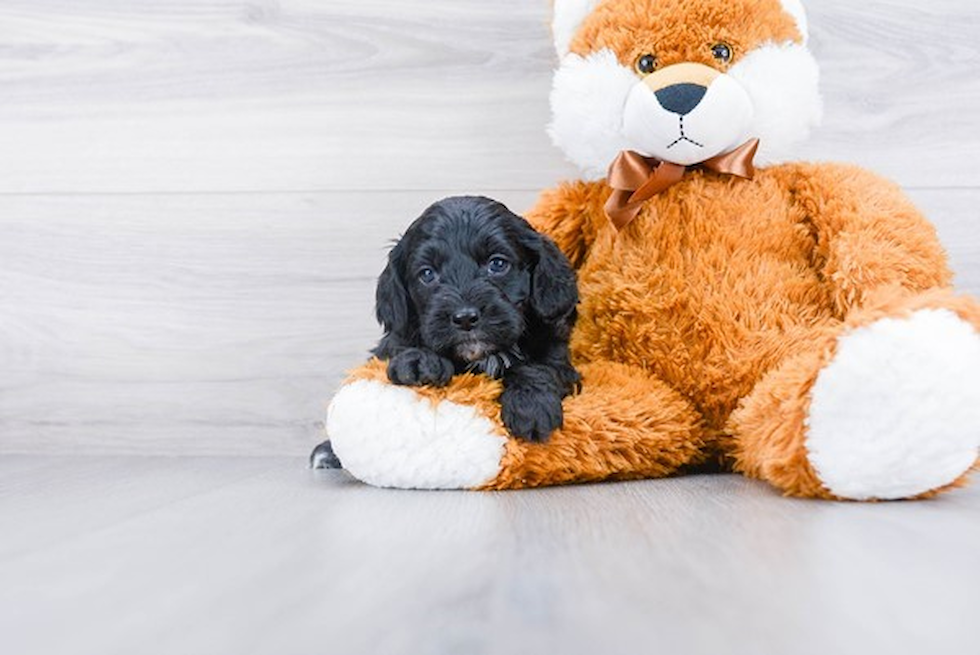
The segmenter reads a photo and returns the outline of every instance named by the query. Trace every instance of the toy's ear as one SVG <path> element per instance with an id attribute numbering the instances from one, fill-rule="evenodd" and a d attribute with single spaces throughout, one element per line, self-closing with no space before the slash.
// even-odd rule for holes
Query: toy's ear
<path id="1" fill-rule="evenodd" d="M 554 16 L 552 26 L 556 50 L 561 58 L 568 54 L 572 40 L 582 23 L 602 0 L 554 0 Z"/>
<path id="2" fill-rule="evenodd" d="M 800 0 L 781 0 L 784 10 L 795 19 L 799 30 L 803 37 L 804 45 L 809 40 L 808 25 L 808 21 L 803 4 Z"/>

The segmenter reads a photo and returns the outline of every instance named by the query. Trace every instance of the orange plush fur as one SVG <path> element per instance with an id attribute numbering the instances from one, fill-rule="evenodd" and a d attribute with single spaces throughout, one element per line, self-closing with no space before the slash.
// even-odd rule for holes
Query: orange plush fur
<path id="1" fill-rule="evenodd" d="M 612 190 L 605 181 L 567 183 L 545 193 L 527 218 L 557 242 L 578 270 L 582 301 L 579 321 L 572 340 L 573 356 L 585 379 L 582 393 L 565 401 L 565 425 L 544 445 L 508 439 L 499 475 L 481 488 L 506 489 L 564 483 L 666 476 L 709 463 L 765 480 L 790 496 L 838 498 L 821 480 L 810 461 L 806 443 L 812 389 L 819 374 L 835 357 L 840 336 L 884 318 L 903 318 L 920 309 L 946 309 L 980 329 L 980 309 L 974 300 L 954 295 L 945 255 L 934 229 L 894 185 L 858 168 L 838 165 L 789 164 L 760 169 L 752 181 L 693 169 L 680 182 L 646 203 L 637 219 L 620 232 L 607 220 L 603 207 Z M 659 66 L 692 61 L 725 71 L 729 64 L 711 59 L 710 44 L 724 41 L 739 55 L 767 42 L 804 41 L 796 23 L 777 0 L 605 0 L 588 15 L 570 43 L 571 53 L 586 56 L 606 47 L 628 69 L 645 52 L 656 52 Z M 464 375 L 446 389 L 421 389 L 417 394 L 433 403 L 449 401 L 474 408 L 506 435 L 500 423 L 499 382 Z M 385 381 L 383 368 L 377 361 L 354 373 L 352 378 Z M 910 495 L 929 495 L 963 482 L 965 474 L 941 488 Z"/>
<path id="2" fill-rule="evenodd" d="M 609 0 L 600 5 L 583 24 L 571 45 L 571 52 L 583 55 L 605 48 L 612 49 L 623 65 L 631 68 L 638 57 L 646 53 L 655 52 L 661 67 L 684 62 L 694 62 L 712 66 L 717 64 L 710 56 L 710 49 L 705 47 L 720 42 L 728 43 L 738 52 L 748 52 L 769 41 L 802 40 L 802 36 L 792 18 L 783 12 L 777 0 L 729 0 L 723 3 L 701 3 L 688 0 Z"/>

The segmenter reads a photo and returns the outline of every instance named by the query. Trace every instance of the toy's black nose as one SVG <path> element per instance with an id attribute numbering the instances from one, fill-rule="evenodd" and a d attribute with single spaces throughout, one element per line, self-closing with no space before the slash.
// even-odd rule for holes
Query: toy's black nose
<path id="1" fill-rule="evenodd" d="M 663 88 L 655 93 L 657 99 L 664 109 L 682 116 L 687 115 L 697 107 L 707 93 L 707 87 L 696 84 L 682 83 Z"/>
<path id="2" fill-rule="evenodd" d="M 465 331 L 470 331 L 479 321 L 480 315 L 477 309 L 470 307 L 466 307 L 456 312 L 452 317 L 453 322 L 456 326 Z"/>

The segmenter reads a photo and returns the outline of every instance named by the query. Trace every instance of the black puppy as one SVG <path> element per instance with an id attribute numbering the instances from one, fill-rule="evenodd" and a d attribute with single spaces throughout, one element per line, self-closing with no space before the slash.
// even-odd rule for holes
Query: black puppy
<path id="1" fill-rule="evenodd" d="M 414 222 L 392 250 L 387 265 L 377 284 L 376 314 L 386 333 L 372 353 L 388 362 L 388 376 L 395 384 L 445 386 L 454 374 L 469 371 L 503 379 L 502 419 L 513 435 L 540 443 L 562 424 L 562 399 L 578 388 L 581 379 L 569 360 L 568 339 L 575 320 L 578 297 L 575 273 L 557 246 L 499 203 L 484 197 L 449 198 L 430 207 Z M 312 468 L 342 468 L 328 440 L 317 447 L 310 456 Z"/>
<path id="2" fill-rule="evenodd" d="M 502 422 L 514 436 L 541 443 L 562 423 L 562 399 L 577 389 L 581 379 L 569 359 L 568 339 L 575 320 L 578 295 L 575 274 L 569 262 L 552 241 L 536 232 L 527 222 L 496 201 L 479 197 L 448 198 L 431 206 L 410 227 L 390 253 L 388 264 L 378 280 L 376 314 L 386 333 L 372 353 L 388 362 L 388 376 L 394 384 L 446 386 L 454 374 L 469 371 L 503 379 Z"/>

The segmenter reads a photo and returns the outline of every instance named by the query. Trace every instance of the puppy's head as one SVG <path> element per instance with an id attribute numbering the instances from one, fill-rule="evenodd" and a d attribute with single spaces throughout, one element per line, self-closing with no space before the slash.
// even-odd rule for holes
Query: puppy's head
<path id="1" fill-rule="evenodd" d="M 379 357 L 392 342 L 405 347 L 426 347 L 464 366 L 515 348 L 530 324 L 554 325 L 559 335 L 570 324 L 578 298 L 574 271 L 553 242 L 534 231 L 528 223 L 499 203 L 486 198 L 462 197 L 445 199 L 431 206 L 413 223 L 389 255 L 389 261 L 378 282 L 376 313 L 387 334 L 379 347 Z"/>

